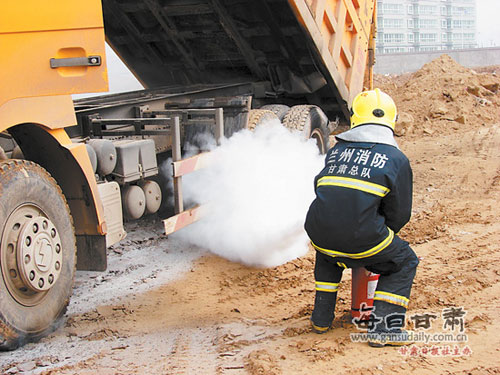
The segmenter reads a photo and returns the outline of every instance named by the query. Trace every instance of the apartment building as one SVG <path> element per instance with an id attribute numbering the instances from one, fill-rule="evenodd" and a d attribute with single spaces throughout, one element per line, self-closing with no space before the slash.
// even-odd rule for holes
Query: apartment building
<path id="1" fill-rule="evenodd" d="M 377 54 L 388 53 L 446 50 L 473 48 L 477 47 L 476 34 L 476 0 L 377 0 L 377 19 L 378 23 L 377 34 Z"/>

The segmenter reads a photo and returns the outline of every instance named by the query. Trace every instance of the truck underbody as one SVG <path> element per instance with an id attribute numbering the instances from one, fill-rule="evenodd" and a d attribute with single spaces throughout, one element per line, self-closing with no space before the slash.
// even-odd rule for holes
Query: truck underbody
<path id="1" fill-rule="evenodd" d="M 290 106 L 307 103 L 317 105 L 333 120 L 337 116 L 348 118 L 347 105 L 321 60 L 309 34 L 296 17 L 289 2 L 285 0 L 257 1 L 192 0 L 188 1 L 129 1 L 103 0 L 103 9 L 107 41 L 146 88 L 170 87 L 174 90 L 192 85 L 219 86 L 250 82 L 255 108 L 271 103 L 282 103 Z"/>

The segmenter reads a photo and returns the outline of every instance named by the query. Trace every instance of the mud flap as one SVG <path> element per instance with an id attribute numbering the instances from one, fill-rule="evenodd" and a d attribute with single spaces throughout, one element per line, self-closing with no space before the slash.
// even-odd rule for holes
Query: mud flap
<path id="1" fill-rule="evenodd" d="M 76 235 L 77 250 L 77 270 L 94 271 L 105 271 L 107 267 L 106 246 L 106 236 L 94 235 Z"/>

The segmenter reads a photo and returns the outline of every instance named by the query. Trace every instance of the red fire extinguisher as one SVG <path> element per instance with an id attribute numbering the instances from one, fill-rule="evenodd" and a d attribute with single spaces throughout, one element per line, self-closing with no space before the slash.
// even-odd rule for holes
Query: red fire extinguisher
<path id="1" fill-rule="evenodd" d="M 371 272 L 362 267 L 360 268 L 352 268 L 352 276 L 351 293 L 352 297 L 351 310 L 351 314 L 352 318 L 357 318 L 363 320 L 368 320 L 372 309 L 373 309 L 373 300 L 379 276 L 379 275 Z"/>

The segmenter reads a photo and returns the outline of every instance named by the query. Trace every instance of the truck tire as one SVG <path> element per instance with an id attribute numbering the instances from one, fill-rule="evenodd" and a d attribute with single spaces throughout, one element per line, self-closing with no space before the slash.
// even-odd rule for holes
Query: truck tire
<path id="1" fill-rule="evenodd" d="M 269 105 L 265 105 L 260 108 L 260 109 L 265 110 L 269 110 L 275 113 L 281 122 L 282 121 L 286 114 L 290 109 L 290 107 L 286 105 L 280 104 L 273 104 Z"/>
<path id="2" fill-rule="evenodd" d="M 296 105 L 289 110 L 283 119 L 283 125 L 289 129 L 301 132 L 305 139 L 314 138 L 321 154 L 325 154 L 329 147 L 328 132 L 328 118 L 319 107 L 312 105 Z"/>
<path id="3" fill-rule="evenodd" d="M 276 120 L 280 121 L 279 120 L 275 113 L 269 110 L 259 109 L 251 109 L 249 112 L 247 127 L 247 129 L 251 130 L 251 131 L 255 130 L 256 127 L 268 121 Z"/>
<path id="4" fill-rule="evenodd" d="M 37 340 L 54 330 L 66 310 L 72 290 L 76 266 L 76 247 L 73 223 L 69 208 L 61 189 L 45 169 L 31 161 L 12 160 L 0 161 L 0 265 L 2 277 L 0 279 L 0 350 L 12 350 L 28 342 Z"/>

